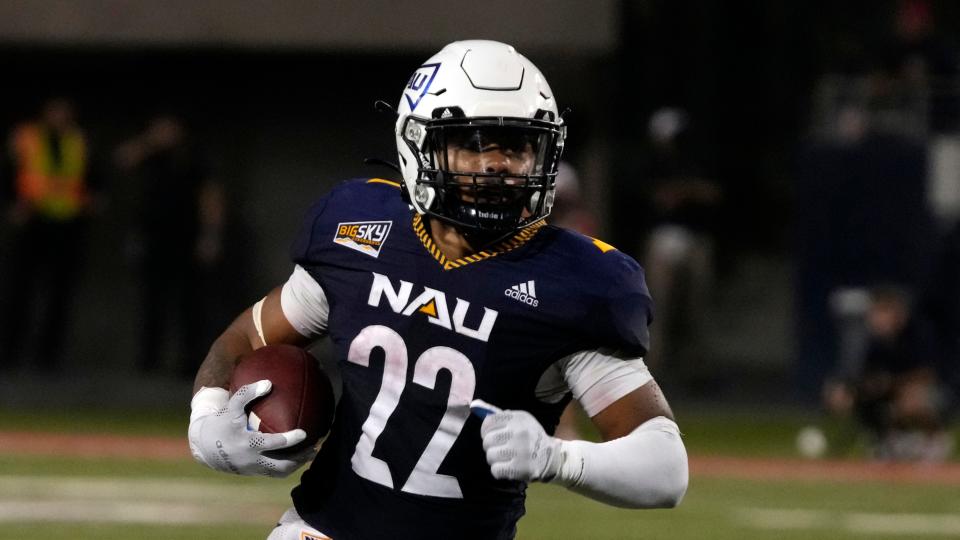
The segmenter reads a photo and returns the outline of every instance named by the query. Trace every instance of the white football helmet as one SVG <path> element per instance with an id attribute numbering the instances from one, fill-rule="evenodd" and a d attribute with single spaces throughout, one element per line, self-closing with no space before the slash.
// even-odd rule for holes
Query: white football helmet
<path id="1" fill-rule="evenodd" d="M 432 216 L 453 224 L 468 233 L 479 233 L 488 238 L 499 237 L 543 219 L 550 213 L 554 198 L 556 173 L 567 132 L 549 85 L 538 68 L 509 45 L 493 41 L 473 40 L 455 42 L 446 46 L 413 73 L 401 95 L 395 132 L 400 165 L 409 201 L 418 213 Z M 496 151 L 503 161 L 513 160 L 512 166 L 498 166 L 482 159 L 472 161 L 474 170 L 455 170 L 469 161 L 458 160 L 457 151 L 482 157 L 485 152 Z"/>

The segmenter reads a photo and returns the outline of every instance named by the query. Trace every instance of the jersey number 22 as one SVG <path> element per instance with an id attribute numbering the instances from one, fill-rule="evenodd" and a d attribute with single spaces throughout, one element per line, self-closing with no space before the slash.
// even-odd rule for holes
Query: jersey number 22
<path id="1" fill-rule="evenodd" d="M 416 359 L 412 382 L 433 390 L 440 369 L 447 369 L 452 376 L 446 411 L 439 425 L 401 490 L 409 493 L 450 498 L 463 498 L 462 491 L 456 477 L 437 473 L 440 465 L 453 445 L 469 415 L 469 403 L 473 397 L 476 383 L 474 369 L 468 358 L 460 352 L 449 347 L 437 346 L 426 350 Z M 365 367 L 369 367 L 370 355 L 374 348 L 381 348 L 385 354 L 382 384 L 362 428 L 362 432 L 351 461 L 353 470 L 362 477 L 390 488 L 395 488 L 387 463 L 371 454 L 377 440 L 385 428 L 388 420 L 398 405 L 405 386 L 408 363 L 407 348 L 401 336 L 390 328 L 374 324 L 363 329 L 352 342 L 348 354 L 348 361 Z"/>

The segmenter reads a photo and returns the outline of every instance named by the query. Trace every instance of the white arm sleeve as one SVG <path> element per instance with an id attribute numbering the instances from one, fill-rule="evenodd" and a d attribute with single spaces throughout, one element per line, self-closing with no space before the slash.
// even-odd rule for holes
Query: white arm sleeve
<path id="1" fill-rule="evenodd" d="M 624 437 L 602 443 L 594 443 L 583 441 L 563 441 L 560 446 L 561 460 L 560 469 L 552 482 L 565 485 L 571 490 L 596 500 L 619 507 L 636 508 L 668 508 L 676 506 L 682 499 L 688 486 L 688 460 L 678 427 L 673 421 L 664 417 L 656 417 L 646 422 Z"/>
<path id="2" fill-rule="evenodd" d="M 326 333 L 329 313 L 329 305 L 324 291 L 314 278 L 301 266 L 296 265 L 290 277 L 283 287 L 281 293 L 281 307 L 286 318 L 297 331 L 305 337 L 312 338 Z"/>
<path id="3" fill-rule="evenodd" d="M 653 380 L 651 375 L 642 358 L 626 358 L 597 350 L 577 352 L 562 359 L 557 364 L 568 387 L 591 418 L 622 397 Z"/>
<path id="4" fill-rule="evenodd" d="M 685 493 L 688 482 L 687 454 L 676 423 L 665 417 L 656 417 L 644 423 L 624 437 L 601 443 L 582 441 L 564 441 L 560 443 L 561 466 L 553 482 L 568 486 L 571 490 L 611 505 L 632 508 L 663 508 L 677 505 Z M 593 417 L 621 398 L 654 379 L 641 358 L 626 358 L 607 352 L 593 350 L 579 352 L 564 358 L 556 364 L 567 385 L 589 416 Z"/>

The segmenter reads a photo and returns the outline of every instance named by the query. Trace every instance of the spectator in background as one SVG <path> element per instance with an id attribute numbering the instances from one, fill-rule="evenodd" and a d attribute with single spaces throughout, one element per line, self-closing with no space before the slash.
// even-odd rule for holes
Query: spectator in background
<path id="1" fill-rule="evenodd" d="M 578 232 L 591 237 L 598 234 L 597 218 L 589 209 L 582 197 L 580 177 L 575 168 L 567 162 L 561 162 L 558 168 L 556 180 L 556 189 L 554 206 L 549 218 L 549 222 L 554 225 Z"/>
<path id="2" fill-rule="evenodd" d="M 960 68 L 960 60 L 955 43 L 947 36 L 936 31 L 935 14 L 929 0 L 899 0 L 894 17 L 892 34 L 885 45 L 881 47 L 881 56 L 877 84 L 884 88 L 878 88 L 878 94 L 889 94 L 901 85 L 900 94 L 922 94 L 928 104 L 925 114 L 928 121 L 926 129 L 935 133 L 956 132 L 960 127 L 960 102 L 954 88 Z"/>
<path id="3" fill-rule="evenodd" d="M 869 431 L 875 457 L 882 459 L 942 461 L 948 457 L 952 449 L 952 441 L 944 428 L 945 396 L 943 386 L 937 374 L 937 348 L 928 327 L 913 313 L 910 300 L 904 291 L 896 287 L 884 286 L 871 290 L 865 320 L 868 338 L 862 357 L 857 365 L 848 366 L 824 387 L 824 398 L 827 409 L 832 413 L 843 416 L 854 414 L 859 422 Z"/>
<path id="4" fill-rule="evenodd" d="M 656 291 L 655 300 L 660 317 L 651 326 L 651 349 L 647 361 L 650 366 L 657 366 L 662 358 L 676 358 L 679 369 L 692 367 L 702 352 L 701 340 L 709 305 L 709 297 L 714 275 L 714 235 L 722 193 L 717 183 L 703 175 L 682 141 L 689 126 L 687 114 L 680 109 L 662 108 L 651 116 L 648 128 L 650 148 L 643 172 L 643 180 L 649 187 L 649 216 L 651 228 L 643 261 L 650 290 Z"/>
<path id="5" fill-rule="evenodd" d="M 84 244 L 87 218 L 93 207 L 91 164 L 91 154 L 85 134 L 77 124 L 73 104 L 65 98 L 54 98 L 45 103 L 40 117 L 17 126 L 9 136 L 8 151 L 12 203 L 6 208 L 5 219 L 13 229 L 14 243 L 7 272 L 3 277 L 3 307 L 1 316 L 2 362 L 11 367 L 23 362 L 28 354 L 33 354 L 35 364 L 46 370 L 57 369 L 62 361 L 65 338 L 69 331 L 73 300 L 84 257 Z"/>
<path id="6" fill-rule="evenodd" d="M 204 275 L 212 270 L 222 255 L 222 233 L 225 210 L 222 186 L 213 181 L 207 157 L 188 132 L 181 118 L 169 113 L 151 119 L 145 131 L 120 145 L 116 152 L 116 161 L 121 170 L 132 174 L 139 182 L 141 195 L 134 249 L 141 263 L 143 318 L 140 356 L 142 373 L 153 373 L 161 368 L 170 318 L 178 322 L 179 349 L 176 353 L 179 361 L 176 367 L 180 376 L 191 377 L 195 372 L 204 347 L 205 309 L 208 303 L 203 284 Z"/>
<path id="7" fill-rule="evenodd" d="M 960 69 L 960 55 L 955 38 L 948 33 L 937 31 L 935 11 L 930 0 L 901 0 L 897 3 L 890 35 L 876 48 L 879 52 L 878 66 L 870 73 L 871 87 L 870 105 L 875 110 L 876 121 L 888 131 L 914 135 L 922 138 L 927 150 L 926 197 L 942 234 L 946 233 L 960 216 L 960 103 L 958 88 Z"/>
<path id="8" fill-rule="evenodd" d="M 830 137 L 810 141 L 801 151 L 797 161 L 796 220 L 797 307 L 798 349 L 797 364 L 798 388 L 804 396 L 813 399 L 818 395 L 825 378 L 844 361 L 839 358 L 837 344 L 852 341 L 846 336 L 838 334 L 834 319 L 848 316 L 835 308 L 849 305 L 840 299 L 862 294 L 875 283 L 896 282 L 912 290 L 920 290 L 923 280 L 928 273 L 935 234 L 925 196 L 926 148 L 917 140 L 899 133 L 886 132 L 876 121 L 875 111 L 857 103 L 849 103 L 838 110 Z"/>

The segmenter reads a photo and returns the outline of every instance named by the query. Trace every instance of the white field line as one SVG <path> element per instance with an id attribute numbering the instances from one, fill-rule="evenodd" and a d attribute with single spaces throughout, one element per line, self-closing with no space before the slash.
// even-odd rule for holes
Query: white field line
<path id="1" fill-rule="evenodd" d="M 816 510 L 782 509 L 768 509 L 746 508 L 738 512 L 739 518 L 754 528 L 776 530 L 785 530 L 792 529 L 797 530 L 823 528 L 831 526 L 832 522 L 831 516 L 828 512 Z"/>
<path id="2" fill-rule="evenodd" d="M 267 525 L 279 518 L 283 511 L 283 507 L 269 508 L 261 506 L 228 508 L 221 506 L 208 507 L 182 503 L 161 503 L 117 500 L 81 501 L 73 499 L 42 501 L 21 500 L 13 501 L 0 499 L 0 522 L 57 522 L 61 523 L 78 522 L 165 524 L 257 523 Z"/>
<path id="3" fill-rule="evenodd" d="M 938 536 L 960 537 L 960 514 L 877 514 L 853 513 L 845 516 L 844 526 L 852 531 L 877 535 L 884 533 L 888 534 Z"/>
<path id="4" fill-rule="evenodd" d="M 0 476 L 0 497 L 63 498 L 149 500 L 247 502 L 275 498 L 278 493 L 283 493 L 288 489 L 288 485 L 279 483 L 276 488 L 251 481 L 249 486 L 218 484 L 196 479 L 115 478 L 62 476 Z"/>
<path id="5" fill-rule="evenodd" d="M 0 522 L 105 522 L 159 524 L 246 523 L 270 524 L 275 521 L 290 504 L 286 483 L 279 483 L 276 487 L 260 485 L 218 485 L 193 479 L 166 479 L 140 478 L 118 479 L 61 477 L 0 476 Z"/>
<path id="6" fill-rule="evenodd" d="M 886 535 L 913 536 L 939 536 L 955 538 L 960 537 L 960 514 L 944 514 L 837 512 L 819 510 L 752 508 L 741 508 L 735 514 L 740 521 L 753 528 L 768 530 L 844 530 L 852 533 L 867 534 L 871 537 Z"/>

